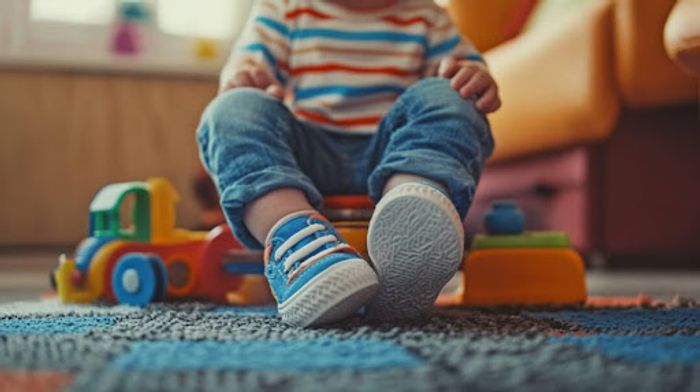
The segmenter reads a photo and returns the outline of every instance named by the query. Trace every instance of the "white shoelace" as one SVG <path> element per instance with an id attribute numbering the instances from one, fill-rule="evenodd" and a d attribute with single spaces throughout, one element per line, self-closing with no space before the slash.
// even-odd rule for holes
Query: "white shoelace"
<path id="1" fill-rule="evenodd" d="M 296 263 L 314 252 L 327 243 L 338 242 L 338 238 L 332 234 L 328 234 L 314 240 L 295 251 L 285 260 L 284 265 L 285 272 L 289 272 Z M 274 256 L 275 260 L 279 260 L 281 256 L 303 239 L 317 232 L 322 231 L 327 229 L 324 225 L 316 223 L 309 226 L 301 230 L 290 237 L 274 252 Z"/>

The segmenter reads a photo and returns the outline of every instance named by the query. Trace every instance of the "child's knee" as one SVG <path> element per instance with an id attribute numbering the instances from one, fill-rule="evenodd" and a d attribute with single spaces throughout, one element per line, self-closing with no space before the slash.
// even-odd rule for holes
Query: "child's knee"
<path id="1" fill-rule="evenodd" d="M 452 103 L 457 99 L 461 98 L 457 92 L 450 87 L 450 82 L 448 79 L 436 77 L 428 77 L 418 81 L 408 88 L 402 95 L 400 99 L 406 101 L 410 101 L 409 104 L 431 105 L 442 106 L 446 103 Z"/>
<path id="2" fill-rule="evenodd" d="M 430 122 L 436 131 L 441 129 L 448 130 L 458 129 L 464 131 L 460 134 L 467 138 L 472 139 L 476 138 L 489 154 L 493 148 L 490 126 L 484 114 L 479 111 L 476 107 L 474 99 L 462 97 L 458 92 L 451 88 L 449 80 L 444 78 L 430 77 L 421 80 L 405 91 L 401 98 L 400 110 L 405 111 L 404 116 L 420 123 Z M 451 136 L 456 133 L 450 132 Z"/>
<path id="3" fill-rule="evenodd" d="M 440 90 L 450 87 L 450 80 L 445 78 L 439 77 L 426 77 L 421 79 L 415 83 L 406 90 L 406 93 L 424 94 L 429 93 L 435 93 Z"/>
<path id="4" fill-rule="evenodd" d="M 486 123 L 484 115 L 476 109 L 474 98 L 463 98 L 458 92 L 451 88 L 449 79 L 434 77 L 428 77 L 419 81 L 406 90 L 400 99 L 405 107 L 413 112 L 423 112 L 427 111 L 440 113 L 450 116 L 456 116 Z"/>
<path id="5" fill-rule="evenodd" d="M 200 145 L 225 140 L 228 144 L 254 137 L 267 137 L 266 133 L 272 133 L 274 137 L 278 137 L 282 127 L 276 125 L 281 119 L 283 123 L 288 123 L 287 118 L 289 112 L 280 101 L 266 94 L 261 90 L 250 88 L 237 88 L 228 91 L 216 97 L 208 106 L 204 112 L 197 134 Z"/>
<path id="6" fill-rule="evenodd" d="M 229 90 L 217 96 L 207 107 L 203 116 L 205 121 L 223 122 L 244 120 L 248 118 L 255 118 L 262 113 L 268 113 L 278 109 L 281 104 L 280 101 L 268 95 L 260 89 L 248 88 L 243 87 Z"/>

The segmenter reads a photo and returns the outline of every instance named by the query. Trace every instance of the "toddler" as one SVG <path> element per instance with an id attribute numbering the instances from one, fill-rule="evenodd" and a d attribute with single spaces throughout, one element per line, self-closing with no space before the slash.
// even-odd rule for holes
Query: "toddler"
<path id="1" fill-rule="evenodd" d="M 460 266 L 464 247 L 463 220 L 470 205 L 483 164 L 493 150 L 493 140 L 484 114 L 496 110 L 500 104 L 496 85 L 477 51 L 457 33 L 445 11 L 429 0 L 259 0 L 222 73 L 219 96 L 205 110 L 198 132 L 201 158 L 219 190 L 222 208 L 237 238 L 248 248 L 264 248 L 265 271 L 283 321 L 304 327 L 342 319 L 364 308 L 369 316 L 384 318 L 409 318 L 424 314 L 432 305 L 442 287 Z M 346 243 L 319 210 L 323 194 L 368 194 L 377 205 L 368 230 L 368 261 Z"/>

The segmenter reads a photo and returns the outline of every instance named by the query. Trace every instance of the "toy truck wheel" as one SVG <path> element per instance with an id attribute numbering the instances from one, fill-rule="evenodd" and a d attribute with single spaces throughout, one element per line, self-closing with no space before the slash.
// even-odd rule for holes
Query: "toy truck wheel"
<path id="1" fill-rule="evenodd" d="M 130 253 L 121 257 L 118 261 L 112 275 L 112 286 L 118 303 L 123 304 L 139 306 L 143 306 L 155 301 L 164 299 L 165 295 L 165 289 L 167 285 L 167 277 L 163 263 L 158 256 L 149 254 L 137 253 Z"/>

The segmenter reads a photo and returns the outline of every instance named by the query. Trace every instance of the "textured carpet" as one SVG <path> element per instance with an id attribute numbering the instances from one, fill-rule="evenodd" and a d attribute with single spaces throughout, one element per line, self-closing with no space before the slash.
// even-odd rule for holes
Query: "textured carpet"
<path id="1" fill-rule="evenodd" d="M 123 307 L 63 306 L 52 300 L 0 305 L 0 390 L 69 391 L 171 390 L 184 391 L 244 390 L 341 391 L 381 390 L 433 391 L 454 390 L 581 390 L 700 391 L 700 307 L 683 301 L 670 305 L 641 301 L 652 306 L 626 309 L 530 310 L 506 309 L 495 311 L 439 307 L 430 318 L 414 322 L 375 324 L 354 320 L 325 328 L 299 329 L 282 324 L 270 308 L 227 308 L 201 304 L 154 305 L 144 309 Z M 597 306 L 609 306 L 612 302 L 599 301 Z"/>

